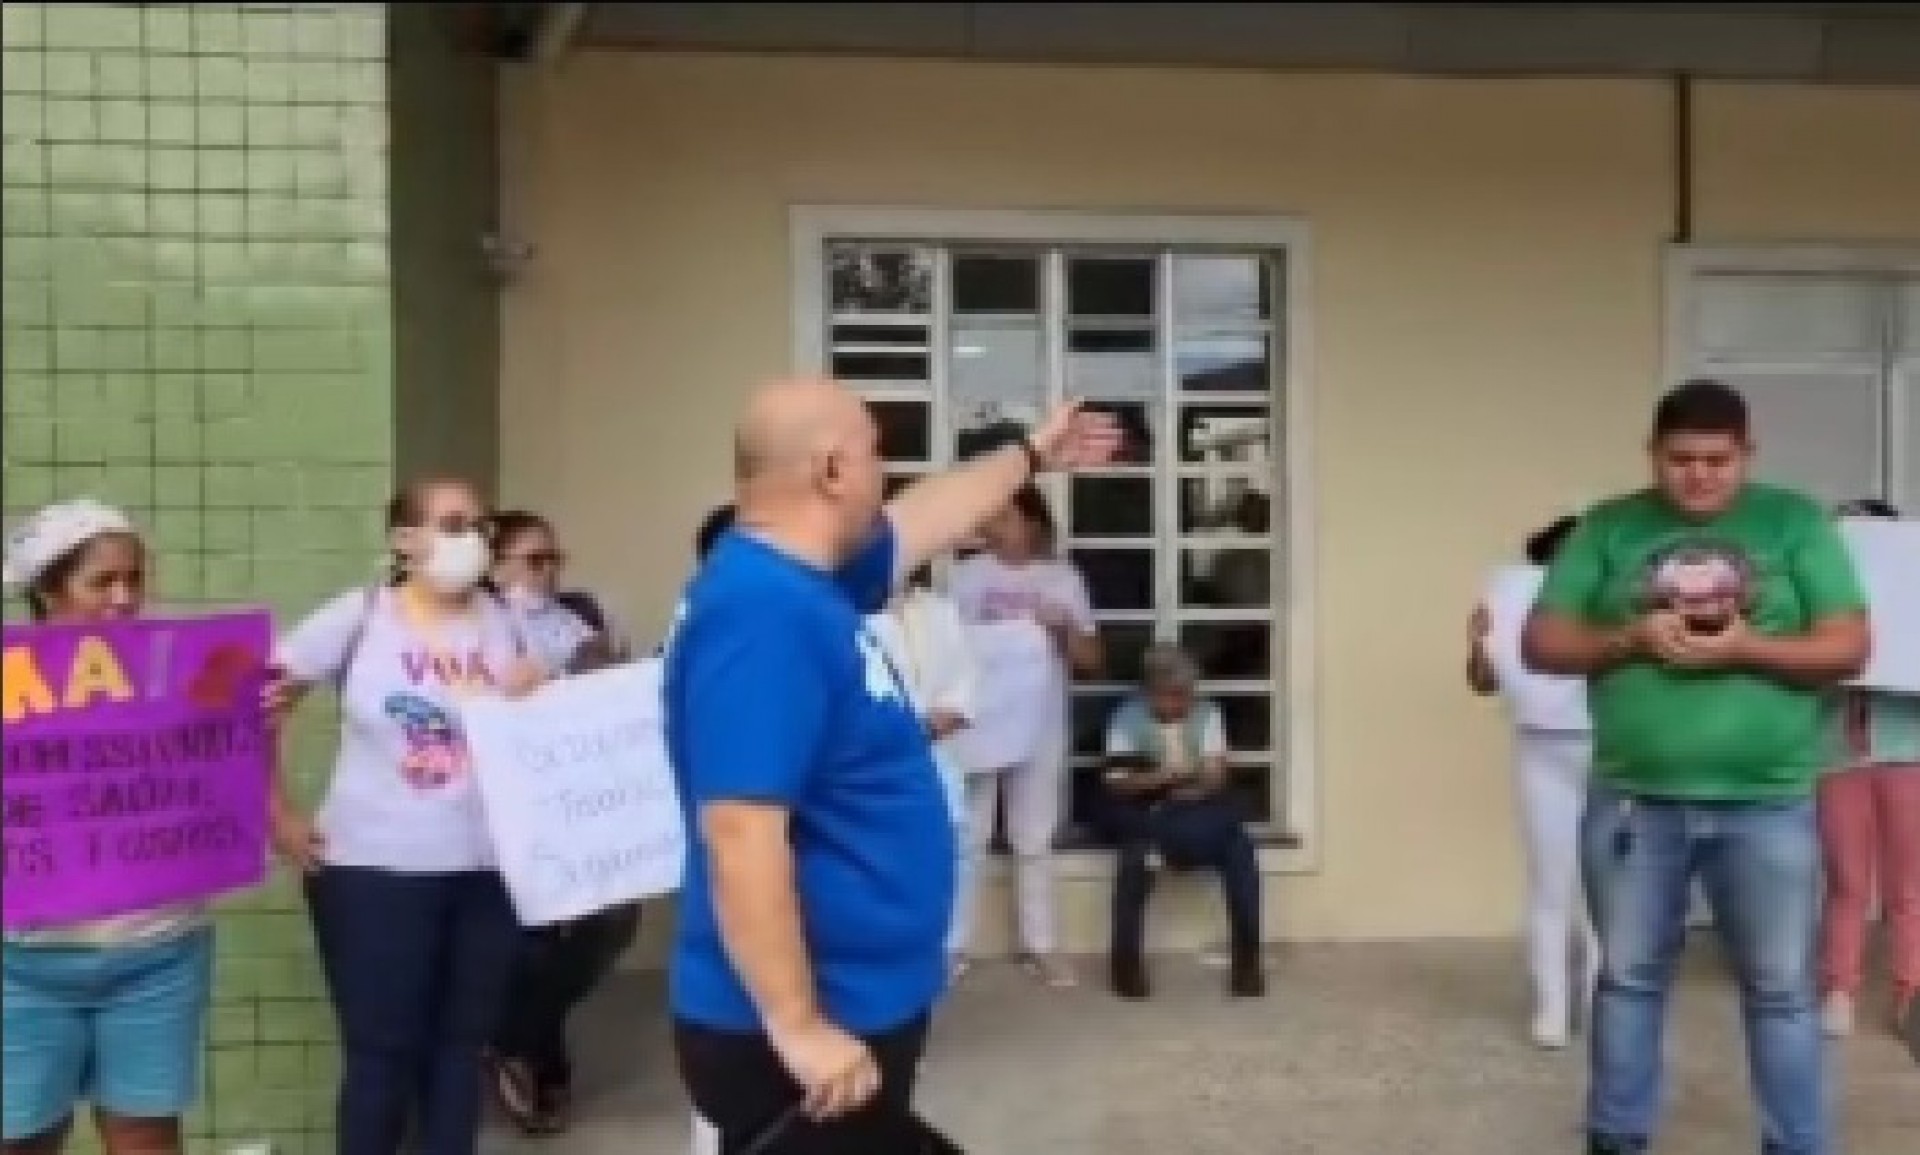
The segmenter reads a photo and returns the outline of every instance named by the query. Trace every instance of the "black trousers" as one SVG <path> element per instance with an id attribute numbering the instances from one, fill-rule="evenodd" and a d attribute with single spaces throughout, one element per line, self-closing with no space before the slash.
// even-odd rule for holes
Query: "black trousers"
<path id="1" fill-rule="evenodd" d="M 861 1038 L 875 1056 L 883 1080 L 878 1095 L 862 1110 L 822 1123 L 788 1116 L 804 1095 L 763 1034 L 719 1031 L 676 1020 L 673 1039 L 680 1070 L 696 1109 L 721 1135 L 721 1155 L 895 1155 L 916 1155 L 912 1146 L 902 1146 L 902 1136 L 911 1134 L 911 1101 L 929 1022 L 924 1016 L 894 1030 Z M 773 1130 L 778 1134 L 763 1146 L 752 1146 Z"/>
<path id="2" fill-rule="evenodd" d="M 568 923 L 523 931 L 522 948 L 493 1047 L 498 1056 L 526 1063 L 542 1088 L 559 1088 L 571 1084 L 572 1073 L 565 1032 L 570 1013 L 597 987 L 635 938 L 641 910 L 637 904 L 609 909 Z"/>

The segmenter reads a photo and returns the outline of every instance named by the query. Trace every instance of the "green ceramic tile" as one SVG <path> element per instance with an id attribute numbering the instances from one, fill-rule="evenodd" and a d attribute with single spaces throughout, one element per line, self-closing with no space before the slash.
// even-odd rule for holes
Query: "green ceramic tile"
<path id="1" fill-rule="evenodd" d="M 171 54 L 191 52 L 193 46 L 191 13 L 186 5 L 173 6 L 156 4 L 145 6 L 144 46 L 148 51 Z"/>
<path id="2" fill-rule="evenodd" d="M 155 101 L 145 106 L 148 122 L 148 139 L 158 145 L 193 145 L 198 135 L 198 108 L 194 103 L 181 101 Z"/>
<path id="3" fill-rule="evenodd" d="M 49 276 L 52 246 L 47 238 L 40 236 L 12 236 L 0 253 L 0 269 L 6 278 L 17 280 L 41 280 Z"/>
<path id="4" fill-rule="evenodd" d="M 10 47 L 36 47 L 42 45 L 44 36 L 45 5 L 30 3 L 8 3 L 0 6 L 0 42 Z"/>
<path id="5" fill-rule="evenodd" d="M 242 237 L 245 233 L 245 199 L 236 193 L 203 191 L 198 201 L 200 234 L 209 239 Z M 202 152 L 202 161 L 210 157 L 225 157 L 212 169 L 220 184 L 206 185 L 202 188 L 238 188 L 243 179 L 239 172 L 240 162 L 238 156 L 216 152 Z"/>
<path id="6" fill-rule="evenodd" d="M 9 326 L 6 330 L 4 343 L 0 345 L 0 364 L 4 364 L 9 381 L 17 374 L 37 375 L 49 372 L 52 362 L 52 333 L 50 329 Z M 15 242 L 9 242 L 5 249 L 11 250 Z"/>
<path id="7" fill-rule="evenodd" d="M 143 23 L 138 6 L 130 4 L 73 4 L 48 5 L 44 26 L 44 42 L 51 47 L 86 49 L 135 49 L 141 45 Z"/>
<path id="8" fill-rule="evenodd" d="M 239 147 L 247 143 L 245 108 L 237 104 L 229 105 L 208 104 L 204 103 L 198 106 L 198 143 L 205 146 Z"/>
<path id="9" fill-rule="evenodd" d="M 97 101 L 98 136 L 104 141 L 137 143 L 149 140 L 149 108 L 143 101 L 131 98 L 108 98 Z M 189 134 L 182 143 L 189 143 L 192 138 Z"/>
<path id="10" fill-rule="evenodd" d="M 51 465 L 57 460 L 54 453 L 54 422 L 47 417 L 8 416 L 6 424 L 5 447 L 7 459 L 17 463 Z"/>
<path id="11" fill-rule="evenodd" d="M 38 95 L 48 91 L 45 79 L 46 54 L 37 49 L 17 48 L 9 41 L 0 52 L 0 89 L 9 94 L 24 93 Z M 14 5 L 9 4 L 4 7 L 11 12 Z"/>
<path id="12" fill-rule="evenodd" d="M 294 106 L 282 105 L 258 105 L 248 104 L 245 109 L 246 127 L 246 142 L 249 147 L 282 147 L 292 143 Z"/>
<path id="13" fill-rule="evenodd" d="M 0 188 L 0 214 L 4 214 L 6 237 L 43 237 L 48 229 L 48 195 L 44 188 L 9 187 Z"/>
<path id="14" fill-rule="evenodd" d="M 38 280 L 7 280 L 0 284 L 0 312 L 9 326 L 23 326 L 44 327 L 52 323 L 51 295 L 46 282 Z M 13 388 L 10 382 L 7 389 Z"/>
<path id="15" fill-rule="evenodd" d="M 293 51 L 294 21 L 289 13 L 260 7 L 244 12 L 242 18 L 243 47 L 248 56 L 256 58 L 273 58 L 290 56 Z"/>
<path id="16" fill-rule="evenodd" d="M 40 133 L 43 139 L 50 141 L 90 141 L 101 135 L 96 101 L 79 98 L 54 98 L 44 102 L 41 111 Z M 24 124 L 17 124 L 13 108 L 9 105 L 6 118 L 9 131 L 18 133 L 27 130 Z"/>
<path id="17" fill-rule="evenodd" d="M 120 52 L 101 55 L 95 58 L 97 72 L 94 82 L 94 92 L 102 97 L 143 97 L 147 91 L 147 58 L 140 54 L 131 52 Z"/>
<path id="18" fill-rule="evenodd" d="M 244 90 L 246 99 L 251 103 L 272 104 L 289 102 L 294 98 L 292 63 L 284 59 L 249 58 L 245 65 Z"/>
<path id="19" fill-rule="evenodd" d="M 143 58 L 146 68 L 145 91 L 148 96 L 154 98 L 189 99 L 196 96 L 195 59 L 187 56 L 149 55 Z"/>

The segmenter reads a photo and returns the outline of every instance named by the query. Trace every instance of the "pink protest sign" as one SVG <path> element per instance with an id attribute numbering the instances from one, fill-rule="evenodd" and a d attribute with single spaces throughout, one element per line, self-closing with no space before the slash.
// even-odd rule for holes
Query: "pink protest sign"
<path id="1" fill-rule="evenodd" d="M 261 611 L 185 619 L 154 619 L 96 624 L 5 626 L 0 702 L 4 707 L 4 925 L 7 930 L 31 929 L 203 899 L 260 883 L 265 878 L 268 784 L 274 756 L 273 737 L 260 699 L 272 635 L 270 619 Z"/>

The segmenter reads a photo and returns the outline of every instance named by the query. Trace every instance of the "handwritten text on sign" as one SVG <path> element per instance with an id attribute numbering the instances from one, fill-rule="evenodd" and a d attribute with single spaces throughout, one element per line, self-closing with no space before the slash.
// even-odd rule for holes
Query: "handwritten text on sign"
<path id="1" fill-rule="evenodd" d="M 73 626 L 6 626 L 0 700 L 4 715 L 4 926 L 10 930 L 49 926 L 206 898 L 259 883 L 265 876 L 268 780 L 272 764 L 272 739 L 260 698 L 271 627 L 267 614 L 250 612 L 191 619 L 156 619 Z"/>
<path id="2" fill-rule="evenodd" d="M 525 699 L 474 698 L 461 703 L 462 723 L 501 867 L 521 923 L 531 926 L 562 922 L 679 887 L 686 839 L 662 731 L 659 663 L 647 662 L 558 680 Z"/>

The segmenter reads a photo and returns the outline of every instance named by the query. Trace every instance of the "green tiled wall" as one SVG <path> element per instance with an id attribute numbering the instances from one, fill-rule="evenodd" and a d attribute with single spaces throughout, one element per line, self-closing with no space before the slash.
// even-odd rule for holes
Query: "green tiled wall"
<path id="1" fill-rule="evenodd" d="M 0 10 L 4 84 L 3 329 L 4 499 L 8 518 L 56 496 L 91 494 L 129 507 L 149 526 L 158 554 L 159 597 L 170 603 L 266 602 L 292 613 L 373 572 L 380 506 L 391 486 L 394 424 L 392 274 L 388 237 L 386 19 L 384 5 L 45 5 L 7 2 Z M 284 880 L 224 911 L 203 1110 L 193 1121 L 195 1152 L 267 1138 L 285 1155 L 328 1151 L 335 1054 L 304 918 Z M 325 749 L 323 716 L 304 720 L 291 764 L 310 780 Z"/>

